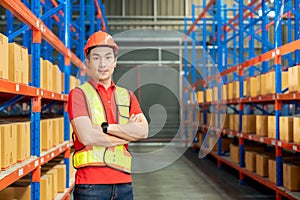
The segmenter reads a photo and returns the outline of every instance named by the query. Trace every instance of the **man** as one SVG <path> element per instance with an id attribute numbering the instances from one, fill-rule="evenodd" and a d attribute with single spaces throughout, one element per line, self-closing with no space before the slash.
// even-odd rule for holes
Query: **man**
<path id="1" fill-rule="evenodd" d="M 102 31 L 98 31 L 90 36 L 84 49 L 86 68 L 90 77 L 89 81 L 71 91 L 69 95 L 68 108 L 69 117 L 75 134 L 73 136 L 75 152 L 73 158 L 73 165 L 77 170 L 75 178 L 74 200 L 109 200 L 113 199 L 120 200 L 129 200 L 133 199 L 132 181 L 131 174 L 131 156 L 127 150 L 129 142 L 145 138 L 148 136 L 148 123 L 140 108 L 139 104 L 134 94 L 126 89 L 116 86 L 112 80 L 112 76 L 115 68 L 117 60 L 118 46 L 110 35 Z"/>

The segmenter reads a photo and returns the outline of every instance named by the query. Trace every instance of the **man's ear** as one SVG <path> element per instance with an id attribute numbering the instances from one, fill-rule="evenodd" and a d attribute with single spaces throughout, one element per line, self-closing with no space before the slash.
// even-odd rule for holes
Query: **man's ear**
<path id="1" fill-rule="evenodd" d="M 85 58 L 85 62 L 87 65 L 86 64 L 87 68 L 89 64 L 89 59 L 87 58 Z"/>
<path id="2" fill-rule="evenodd" d="M 114 66 L 115 68 L 117 64 L 117 57 L 115 57 Z"/>

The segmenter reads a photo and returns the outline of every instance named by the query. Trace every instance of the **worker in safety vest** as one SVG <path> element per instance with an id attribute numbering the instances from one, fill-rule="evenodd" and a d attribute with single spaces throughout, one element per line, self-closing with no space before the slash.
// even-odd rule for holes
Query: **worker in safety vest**
<path id="1" fill-rule="evenodd" d="M 121 87 L 115 85 L 112 79 L 112 75 L 116 66 L 117 59 L 118 47 L 113 38 L 109 34 L 99 31 L 91 35 L 84 48 L 86 71 L 90 77 L 89 81 L 74 89 L 69 93 L 68 108 L 69 117 L 74 131 L 73 137 L 75 152 L 73 156 L 73 165 L 77 169 L 75 177 L 74 200 L 109 200 L 113 199 L 124 200 L 128 200 L 133 199 L 133 195 L 131 171 L 131 154 L 127 151 L 128 143 L 148 137 L 148 123 L 133 92 Z"/>

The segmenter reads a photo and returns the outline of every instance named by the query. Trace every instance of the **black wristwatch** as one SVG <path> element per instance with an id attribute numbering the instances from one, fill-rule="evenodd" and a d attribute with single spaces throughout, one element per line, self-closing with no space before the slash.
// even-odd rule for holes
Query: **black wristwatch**
<path id="1" fill-rule="evenodd" d="M 101 125 L 101 127 L 103 131 L 103 133 L 107 134 L 108 132 L 107 133 L 109 125 L 108 122 L 103 122 Z"/>

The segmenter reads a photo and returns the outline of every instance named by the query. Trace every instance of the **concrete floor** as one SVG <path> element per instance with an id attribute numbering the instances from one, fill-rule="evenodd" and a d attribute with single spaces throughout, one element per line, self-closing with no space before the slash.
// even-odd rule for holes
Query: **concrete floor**
<path id="1" fill-rule="evenodd" d="M 201 199 L 205 200 L 238 199 L 275 199 L 274 194 L 268 195 L 269 191 L 265 191 L 255 183 L 258 188 L 263 191 L 263 193 L 248 185 L 239 185 L 238 178 L 229 173 L 227 170 L 220 170 L 216 167 L 216 163 L 209 159 L 201 160 L 198 158 L 196 153 L 189 149 L 181 158 L 177 160 L 171 165 L 161 170 L 153 172 L 140 174 L 133 174 L 134 195 L 136 200 L 188 200 Z"/>

